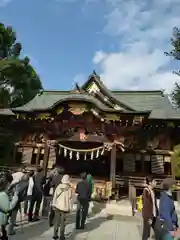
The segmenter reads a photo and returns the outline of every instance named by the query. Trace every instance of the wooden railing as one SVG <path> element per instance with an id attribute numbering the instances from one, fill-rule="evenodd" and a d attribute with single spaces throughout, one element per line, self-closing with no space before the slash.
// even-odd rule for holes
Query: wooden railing
<path id="1" fill-rule="evenodd" d="M 131 182 L 134 186 L 142 188 L 143 187 L 145 187 L 146 183 L 145 177 L 128 176 L 120 176 L 116 175 L 116 184 L 122 187 L 124 186 L 128 186 L 129 182 L 131 181 Z M 160 186 L 162 182 L 163 179 L 159 178 L 155 178 L 156 182 L 157 182 L 157 186 L 155 187 L 160 188 Z"/>

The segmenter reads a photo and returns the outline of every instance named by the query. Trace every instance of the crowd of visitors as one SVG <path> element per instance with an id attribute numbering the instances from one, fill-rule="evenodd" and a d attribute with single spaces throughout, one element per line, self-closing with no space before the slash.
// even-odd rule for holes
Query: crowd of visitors
<path id="1" fill-rule="evenodd" d="M 28 171 L 25 169 L 11 174 L 9 171 L 1 172 L 0 177 L 0 217 L 1 235 L 0 239 L 7 240 L 9 235 L 15 235 L 16 220 L 18 211 L 20 211 L 20 215 L 27 215 L 29 222 L 38 221 L 39 217 L 40 207 L 43 199 L 44 199 L 43 203 L 44 207 L 47 203 L 47 197 L 52 196 L 50 211 L 50 215 L 51 221 L 50 226 L 54 226 L 54 232 L 53 239 L 57 239 L 64 240 L 65 238 L 64 234 L 65 230 L 66 216 L 72 209 L 75 198 L 77 203 L 76 224 L 76 229 L 84 229 L 89 207 L 89 203 L 91 200 L 91 196 L 93 189 L 93 181 L 90 174 L 82 173 L 81 176 L 82 180 L 77 185 L 75 192 L 73 194 L 71 181 L 69 175 L 63 175 L 61 171 L 57 168 L 54 168 L 51 172 L 48 177 L 45 177 L 43 169 L 39 167 L 34 171 Z"/>
<path id="2" fill-rule="evenodd" d="M 73 204 L 76 202 L 77 206 L 76 211 L 76 229 L 84 229 L 88 212 L 90 202 L 94 187 L 94 183 L 90 174 L 84 173 L 81 174 L 81 179 L 78 183 L 74 193 L 73 191 L 70 176 L 55 168 L 50 173 L 46 178 L 42 168 L 38 167 L 35 171 L 26 171 L 26 169 L 21 169 L 21 171 L 15 173 L 5 172 L 0 172 L 0 217 L 1 235 L 0 239 L 7 240 L 9 235 L 14 235 L 15 233 L 16 220 L 18 211 L 20 211 L 21 217 L 23 213 L 27 216 L 29 222 L 38 221 L 39 217 L 40 207 L 43 199 L 43 205 L 46 206 L 48 201 L 47 199 L 52 195 L 49 213 L 49 224 L 54 227 L 53 239 L 65 240 L 65 232 L 66 218 L 67 214 L 71 212 L 73 208 Z M 152 177 L 146 177 L 146 186 L 143 191 L 142 198 L 142 211 L 143 225 L 142 240 L 146 240 L 150 239 L 152 229 L 156 240 L 171 240 L 176 239 L 180 236 L 180 232 L 178 223 L 178 219 L 172 195 L 172 191 L 174 182 L 171 178 L 164 179 L 162 183 L 162 189 L 159 204 L 158 206 L 154 190 L 156 182 Z M 132 207 L 132 215 L 134 216 L 136 212 L 136 188 L 131 181 L 129 184 L 129 197 Z"/>

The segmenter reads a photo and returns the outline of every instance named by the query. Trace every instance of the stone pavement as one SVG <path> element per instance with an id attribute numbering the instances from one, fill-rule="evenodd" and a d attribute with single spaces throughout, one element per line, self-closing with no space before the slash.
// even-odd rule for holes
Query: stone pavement
<path id="1" fill-rule="evenodd" d="M 120 216 L 116 216 L 108 215 L 103 212 L 100 212 L 94 216 L 89 218 L 87 222 L 86 229 L 84 230 L 75 230 L 75 224 L 74 226 L 75 218 L 75 213 L 72 213 L 68 220 L 66 230 L 66 236 L 68 240 L 114 240 L 119 239 L 124 240 L 131 239 L 136 240 L 140 240 L 140 221 L 138 217 Z M 53 229 L 48 227 L 47 221 L 45 219 L 37 223 L 33 223 L 26 227 L 24 225 L 24 233 L 17 232 L 16 236 L 12 236 L 9 240 L 40 240 L 38 239 L 47 240 L 52 239 L 52 233 Z"/>

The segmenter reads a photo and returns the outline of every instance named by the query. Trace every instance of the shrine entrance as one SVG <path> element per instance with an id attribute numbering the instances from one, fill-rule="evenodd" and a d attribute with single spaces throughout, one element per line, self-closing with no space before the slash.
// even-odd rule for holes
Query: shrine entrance
<path id="1" fill-rule="evenodd" d="M 64 169 L 66 174 L 68 174 L 72 176 L 78 176 L 79 178 L 80 173 L 84 172 L 84 171 L 91 174 L 95 179 L 99 179 L 108 180 L 110 175 L 110 151 L 106 150 L 103 143 L 97 142 L 91 142 L 69 141 L 65 141 L 67 142 L 62 142 L 58 144 L 57 154 L 56 161 L 56 165 L 57 165 Z"/>

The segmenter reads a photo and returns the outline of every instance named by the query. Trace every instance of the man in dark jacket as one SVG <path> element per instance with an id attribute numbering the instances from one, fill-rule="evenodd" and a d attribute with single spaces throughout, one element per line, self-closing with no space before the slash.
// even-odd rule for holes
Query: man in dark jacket
<path id="1" fill-rule="evenodd" d="M 34 177 L 33 176 L 34 184 L 31 200 L 30 203 L 28 218 L 28 219 L 30 222 L 33 221 L 38 221 L 40 207 L 41 205 L 43 194 L 43 186 L 45 183 L 45 179 L 46 181 L 43 171 L 43 169 L 39 167 Z M 33 216 L 34 205 L 36 205 L 35 208 L 34 215 L 34 219 Z"/>
<path id="2" fill-rule="evenodd" d="M 162 185 L 163 191 L 161 194 L 159 208 L 159 213 L 160 219 L 164 221 L 167 229 L 167 239 L 171 239 L 171 233 L 176 233 L 178 228 L 178 219 L 177 214 L 172 196 L 172 188 L 175 182 L 170 178 L 166 178 L 165 180 L 164 178 Z"/>
<path id="3" fill-rule="evenodd" d="M 77 195 L 77 204 L 76 221 L 76 229 L 84 229 L 85 222 L 88 214 L 89 204 L 89 203 L 91 199 L 91 194 L 92 194 L 91 190 L 91 186 L 87 179 L 87 175 L 86 173 L 82 173 L 81 176 L 82 179 L 77 185 L 75 192 Z"/>

